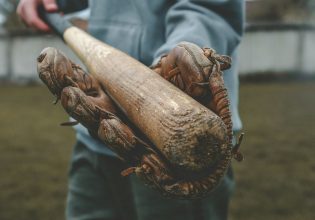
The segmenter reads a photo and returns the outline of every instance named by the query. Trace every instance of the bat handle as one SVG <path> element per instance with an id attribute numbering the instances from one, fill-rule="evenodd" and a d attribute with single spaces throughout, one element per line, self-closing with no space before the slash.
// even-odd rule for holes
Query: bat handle
<path id="1" fill-rule="evenodd" d="M 66 29 L 70 28 L 73 25 L 61 15 L 57 12 L 52 13 L 48 13 L 41 5 L 38 9 L 39 14 L 42 19 L 51 27 L 56 34 L 58 34 L 63 40 L 63 33 L 64 33 Z"/>

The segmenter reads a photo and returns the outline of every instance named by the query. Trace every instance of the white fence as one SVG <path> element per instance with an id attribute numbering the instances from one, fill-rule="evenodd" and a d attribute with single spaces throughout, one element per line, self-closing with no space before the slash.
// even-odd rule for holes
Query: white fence
<path id="1" fill-rule="evenodd" d="M 240 75 L 255 74 L 270 72 L 275 73 L 286 73 L 315 75 L 315 28 L 310 26 L 284 25 L 258 25 L 248 27 L 240 48 Z M 45 47 L 50 46 L 58 48 L 65 52 L 71 58 L 76 62 L 80 62 L 65 44 L 55 36 L 29 35 L 25 36 L 19 35 L 8 36 L 0 36 L 0 81 L 23 82 L 34 81 L 38 81 L 36 66 L 36 58 L 40 52 Z"/>
<path id="2" fill-rule="evenodd" d="M 240 74 L 242 75 L 246 74 L 273 73 L 285 73 L 315 75 L 315 27 L 308 25 L 274 25 L 257 25 L 249 26 L 240 47 Z"/>
<path id="3" fill-rule="evenodd" d="M 36 59 L 39 54 L 44 48 L 49 46 L 57 48 L 61 50 L 65 53 L 72 59 L 76 62 L 79 62 L 78 58 L 74 55 L 71 51 L 58 37 L 54 36 L 30 35 L 25 36 L 17 35 L 15 36 L 7 37 L 0 37 L 0 79 L 3 81 L 24 82 L 33 81 L 38 81 L 36 66 Z"/>

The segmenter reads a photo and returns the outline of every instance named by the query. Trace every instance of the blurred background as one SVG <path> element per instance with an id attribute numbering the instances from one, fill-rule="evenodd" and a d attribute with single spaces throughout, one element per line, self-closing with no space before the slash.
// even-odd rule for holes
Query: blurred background
<path id="1" fill-rule="evenodd" d="M 275 219 L 306 220 L 315 218 L 315 100 L 315 0 L 247 0 L 246 5 L 247 16 L 246 31 L 240 47 L 240 109 L 246 135 L 242 146 L 242 150 L 246 158 L 242 163 L 233 162 L 237 184 L 236 190 L 230 206 L 229 220 Z M 0 174 L 0 220 L 12 220 L 63 219 L 66 193 L 68 164 L 74 142 L 74 133 L 71 128 L 60 127 L 59 123 L 69 119 L 59 106 L 53 106 L 49 100 L 54 99 L 38 80 L 36 68 L 36 58 L 43 47 L 52 46 L 60 49 L 77 62 L 79 61 L 66 46 L 55 35 L 44 35 L 27 29 L 14 14 L 18 0 L 0 0 Z M 85 30 L 89 10 L 68 16 L 75 24 Z"/>

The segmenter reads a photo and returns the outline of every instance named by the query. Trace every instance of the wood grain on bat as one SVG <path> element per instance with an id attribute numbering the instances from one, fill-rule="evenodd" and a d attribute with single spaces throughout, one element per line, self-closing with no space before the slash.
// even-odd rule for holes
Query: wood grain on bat
<path id="1" fill-rule="evenodd" d="M 180 167 L 185 170 L 194 171 L 202 170 L 210 166 L 213 161 L 213 149 L 210 143 L 224 143 L 227 138 L 225 128 L 222 121 L 212 112 L 187 95 L 155 73 L 150 69 L 136 60 L 126 54 L 95 39 L 86 33 L 74 27 L 66 29 L 64 34 L 64 38 L 66 42 L 77 54 L 85 64 L 89 70 L 101 83 L 109 95 L 134 124 L 148 137 L 172 164 Z"/>

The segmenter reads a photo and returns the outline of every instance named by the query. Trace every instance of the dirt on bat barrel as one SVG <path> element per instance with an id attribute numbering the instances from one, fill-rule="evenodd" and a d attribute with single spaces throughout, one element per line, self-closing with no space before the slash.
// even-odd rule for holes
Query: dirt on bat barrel
<path id="1" fill-rule="evenodd" d="M 172 126 L 172 120 L 166 120 L 162 122 L 168 133 L 174 133 L 168 137 L 176 137 L 176 138 L 167 140 L 161 151 L 179 173 L 185 173 L 186 176 L 190 173 L 194 174 L 201 171 L 214 167 L 222 156 L 221 153 L 221 149 L 222 145 L 227 145 L 228 141 L 227 132 L 224 124 L 218 116 L 211 112 L 208 114 L 204 114 L 205 118 L 192 114 L 191 116 L 183 118 L 184 120 L 180 123 L 175 124 L 183 124 L 180 128 Z M 199 132 L 204 129 L 210 127 L 207 131 L 207 135 L 201 134 Z M 186 132 L 193 134 L 187 137 Z M 200 126 L 189 126 L 192 124 L 196 124 Z"/>

